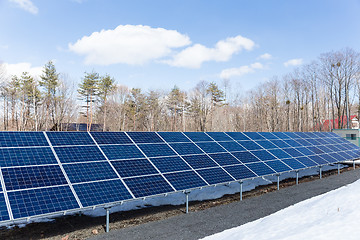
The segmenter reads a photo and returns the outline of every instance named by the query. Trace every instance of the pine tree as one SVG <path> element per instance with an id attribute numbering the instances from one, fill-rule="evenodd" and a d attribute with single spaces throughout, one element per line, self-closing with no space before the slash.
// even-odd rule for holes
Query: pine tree
<path id="1" fill-rule="evenodd" d="M 100 78 L 98 73 L 94 72 L 90 73 L 85 73 L 85 77 L 84 77 L 82 82 L 79 85 L 78 93 L 80 94 L 80 98 L 84 101 L 86 102 L 86 106 L 83 106 L 87 109 L 86 110 L 87 127 L 87 131 L 90 131 L 92 123 L 93 115 L 92 107 L 98 93 L 98 83 Z"/>

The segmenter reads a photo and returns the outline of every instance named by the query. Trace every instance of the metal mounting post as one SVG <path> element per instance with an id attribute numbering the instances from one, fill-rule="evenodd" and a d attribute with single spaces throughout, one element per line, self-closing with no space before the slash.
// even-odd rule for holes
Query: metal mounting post
<path id="1" fill-rule="evenodd" d="M 356 166 L 355 168 L 355 160 L 353 160 L 353 168 L 355 171 Z"/>
<path id="2" fill-rule="evenodd" d="M 300 184 L 299 183 L 299 171 L 296 171 L 296 185 Z"/>
<path id="3" fill-rule="evenodd" d="M 106 208 L 104 208 L 106 211 L 106 232 L 109 232 L 109 221 L 110 207 Z"/>
<path id="4" fill-rule="evenodd" d="M 321 180 L 322 178 L 322 166 L 319 166 L 319 176 Z"/>
<path id="5" fill-rule="evenodd" d="M 186 213 L 190 212 L 189 211 L 189 196 L 190 192 L 184 192 L 184 193 L 186 197 Z"/>
<path id="6" fill-rule="evenodd" d="M 280 174 L 277 174 L 277 190 L 281 189 L 280 188 Z"/>
<path id="7" fill-rule="evenodd" d="M 338 176 L 340 173 L 340 164 L 338 163 L 337 165 L 338 169 L 337 167 L 338 171 Z"/>
<path id="8" fill-rule="evenodd" d="M 243 191 L 243 182 L 242 181 L 238 182 L 240 183 L 240 201 L 244 200 L 243 199 L 243 193 L 242 195 Z"/>

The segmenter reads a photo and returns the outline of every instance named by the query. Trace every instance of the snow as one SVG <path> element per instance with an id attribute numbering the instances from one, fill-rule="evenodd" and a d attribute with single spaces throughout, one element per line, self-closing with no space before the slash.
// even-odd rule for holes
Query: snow
<path id="1" fill-rule="evenodd" d="M 185 195 L 181 191 L 163 196 L 147 197 L 149 198 L 133 200 L 110 208 L 110 213 L 133 210 L 152 206 L 171 205 L 181 205 L 185 204 Z M 227 194 L 232 194 L 239 193 L 240 189 L 240 184 L 236 182 L 225 185 L 220 185 L 193 190 L 189 195 L 189 201 L 200 201 L 219 198 Z M 254 189 L 258 186 L 271 184 L 277 181 L 277 176 L 266 176 L 268 177 L 258 178 L 251 180 L 245 180 L 243 183 L 243 192 L 250 191 Z M 53 221 L 55 217 L 63 216 L 59 214 L 50 218 L 31 218 L 27 220 L 17 222 L 17 227 L 22 227 L 32 222 L 46 222 Z M 87 210 L 81 213 L 93 217 L 106 216 L 106 211 L 101 206 L 92 210 Z M 306 176 L 315 175 L 319 174 L 319 168 L 310 168 L 299 171 L 299 178 Z M 295 172 L 288 172 L 280 175 L 280 181 L 289 178 L 295 178 Z M 337 165 L 322 166 L 322 170 L 327 171 L 333 169 L 337 169 Z M 15 225 L 8 222 L 7 227 L 11 228 Z M 67 213 L 70 214 L 77 214 L 75 213 Z"/>
<path id="2" fill-rule="evenodd" d="M 203 240 L 253 240 L 263 240 L 275 239 L 279 240 L 284 239 L 288 240 L 319 239 L 359 239 L 360 233 L 360 229 L 358 226 L 358 221 L 360 218 L 360 208 L 357 207 L 360 201 L 360 179 L 352 184 L 343 187 L 301 202 L 270 215 L 252 222 L 203 238 Z"/>

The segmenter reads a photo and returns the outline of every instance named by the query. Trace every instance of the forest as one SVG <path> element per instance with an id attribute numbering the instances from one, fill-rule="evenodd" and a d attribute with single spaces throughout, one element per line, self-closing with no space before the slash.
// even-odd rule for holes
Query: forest
<path id="1" fill-rule="evenodd" d="M 169 90 L 143 90 L 139 88 L 130 88 L 123 84 L 119 84 L 120 79 L 115 79 L 109 75 L 101 75 L 94 71 L 85 73 L 79 84 L 75 86 L 67 80 L 66 74 L 57 72 L 55 64 L 51 61 L 44 65 L 42 76 L 32 76 L 27 72 L 23 72 L 21 76 L 7 76 L 5 68 L 0 63 L 0 122 L 0 130 L 9 131 L 32 131 L 67 130 L 63 127 L 70 123 L 85 123 L 89 131 L 94 124 L 100 125 L 104 131 L 330 131 L 334 128 L 349 128 L 349 115 L 360 115 L 360 53 L 350 48 L 324 53 L 312 62 L 302 66 L 283 76 L 274 76 L 247 92 L 237 91 L 230 79 L 219 79 L 219 83 L 214 82 L 200 81 L 192 90 L 184 91 L 176 86 Z M 324 120 L 344 119 L 339 121 L 332 121 L 330 125 L 324 126 Z"/>

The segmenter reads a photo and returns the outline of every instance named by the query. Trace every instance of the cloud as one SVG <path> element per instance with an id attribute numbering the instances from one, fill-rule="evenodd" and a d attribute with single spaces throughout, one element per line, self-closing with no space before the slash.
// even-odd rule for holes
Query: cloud
<path id="1" fill-rule="evenodd" d="M 120 25 L 112 30 L 102 30 L 99 32 L 95 32 L 88 36 L 83 37 L 73 44 L 69 43 L 69 50 L 77 54 L 85 56 L 85 63 L 88 64 L 107 65 L 121 63 L 136 65 L 137 64 L 143 64 L 151 60 L 161 59 L 162 58 L 170 55 L 172 49 L 186 46 L 191 43 L 189 37 L 174 30 L 169 30 L 162 28 L 153 28 L 149 26 L 137 25 Z"/>
<path id="2" fill-rule="evenodd" d="M 21 77 L 19 76 L 21 76 L 23 72 L 29 72 L 30 75 L 34 77 L 38 77 L 43 74 L 42 73 L 43 67 L 32 67 L 31 63 L 23 62 L 24 63 L 11 64 L 7 63 L 3 63 L 1 64 L 4 70 L 5 70 L 5 74 L 8 78 L 14 75 Z"/>
<path id="3" fill-rule="evenodd" d="M 225 79 L 230 79 L 230 78 L 235 76 L 240 77 L 244 75 L 249 73 L 253 73 L 258 69 L 263 69 L 264 67 L 261 63 L 257 62 L 250 65 L 245 65 L 238 68 L 234 68 L 224 69 L 220 74 L 220 78 Z"/>
<path id="4" fill-rule="evenodd" d="M 227 61 L 235 54 L 239 52 L 244 49 L 247 50 L 252 50 L 256 44 L 252 40 L 238 35 L 238 36 L 230 38 L 217 42 L 214 48 L 209 48 L 204 46 L 200 44 L 196 44 L 185 49 L 180 52 L 173 57 L 173 59 L 164 61 L 166 63 L 172 66 L 180 67 L 193 68 L 200 68 L 203 62 L 212 61 L 222 62 Z"/>
<path id="5" fill-rule="evenodd" d="M 268 53 L 266 53 L 264 54 L 260 56 L 259 55 L 259 59 L 265 60 L 269 60 L 272 59 L 272 55 Z"/>
<path id="6" fill-rule="evenodd" d="M 285 62 L 284 61 L 284 65 L 285 67 L 294 66 L 298 66 L 303 64 L 303 59 L 299 58 L 300 59 L 292 59 Z"/>
<path id="7" fill-rule="evenodd" d="M 9 0 L 9 1 L 14 3 L 18 6 L 17 7 L 21 8 L 26 11 L 35 15 L 37 14 L 39 10 L 38 9 L 32 2 L 31 0 Z"/>

